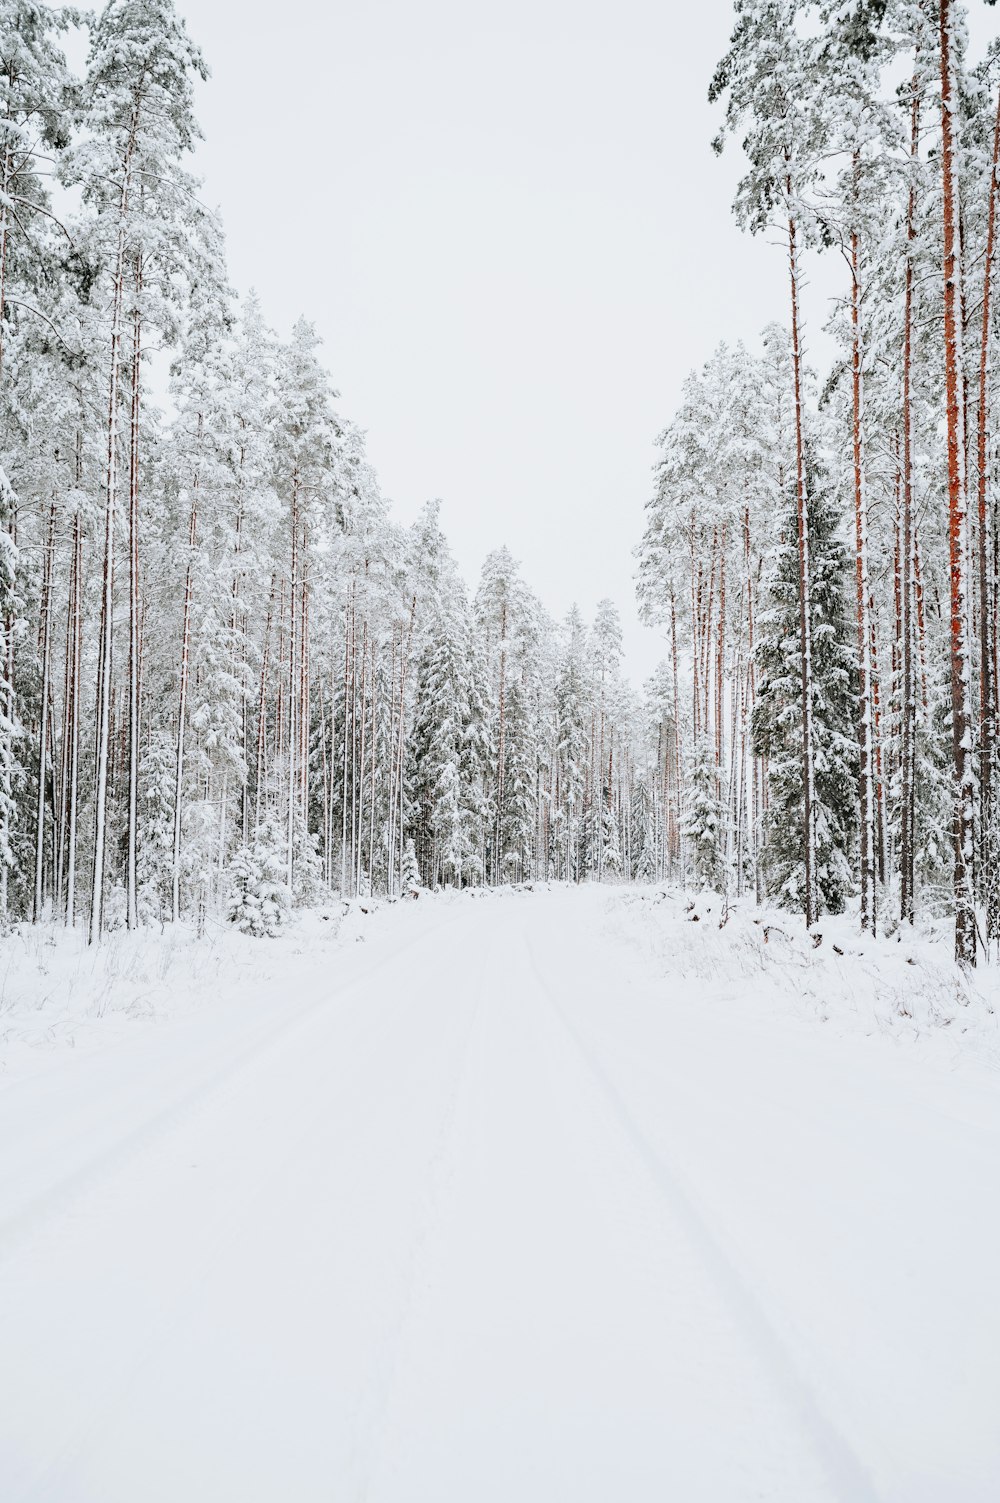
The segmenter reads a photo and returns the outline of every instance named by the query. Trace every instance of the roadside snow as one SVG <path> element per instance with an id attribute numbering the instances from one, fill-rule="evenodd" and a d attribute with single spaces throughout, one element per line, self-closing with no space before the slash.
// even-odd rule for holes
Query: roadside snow
<path id="1" fill-rule="evenodd" d="M 725 905 L 719 895 L 706 892 L 687 894 L 651 886 L 611 891 L 608 902 L 608 932 L 632 944 L 658 971 L 696 983 L 699 1004 L 723 1010 L 737 1004 L 762 1021 L 775 1010 L 808 1026 L 818 1022 L 843 1035 L 885 1036 L 945 1061 L 960 1056 L 1000 1069 L 1000 969 L 995 965 L 964 973 L 949 956 L 950 938 L 902 929 L 888 937 L 859 936 L 855 915 L 824 916 L 810 936 L 798 915 L 779 910 L 760 910 L 748 900 Z"/>
<path id="2" fill-rule="evenodd" d="M 3 938 L 0 966 L 0 1079 L 11 1079 L 43 1065 L 45 1052 L 100 1047 L 141 1034 L 143 1024 L 157 1025 L 222 1002 L 249 1006 L 262 992 L 270 999 L 290 970 L 322 973 L 340 946 L 365 938 L 368 917 L 382 906 L 376 901 L 332 902 L 300 915 L 278 939 L 262 940 L 243 935 L 231 926 L 213 921 L 199 934 L 191 924 L 109 933 L 98 947 L 89 947 L 84 928 L 24 924 Z"/>

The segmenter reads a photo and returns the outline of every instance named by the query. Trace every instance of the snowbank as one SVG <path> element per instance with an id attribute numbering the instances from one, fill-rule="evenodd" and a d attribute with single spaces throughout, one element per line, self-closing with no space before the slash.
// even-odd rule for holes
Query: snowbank
<path id="1" fill-rule="evenodd" d="M 137 1024 L 159 1024 L 220 1003 L 239 1005 L 282 990 L 292 957 L 301 957 L 307 972 L 328 970 L 332 955 L 346 944 L 364 938 L 378 900 L 334 901 L 296 916 L 285 932 L 275 939 L 251 938 L 225 923 L 208 922 L 200 934 L 190 923 L 109 933 L 98 947 L 88 946 L 85 928 L 69 931 L 58 925 L 21 925 L 4 938 L 0 977 L 0 1076 L 8 1078 L 31 1070 L 43 1052 L 64 1048 L 86 1048 L 137 1034 Z"/>
<path id="2" fill-rule="evenodd" d="M 901 931 L 890 937 L 860 937 L 854 915 L 824 917 L 810 936 L 799 917 L 782 910 L 760 910 L 750 901 L 725 905 L 718 895 L 707 892 L 696 894 L 651 887 L 626 889 L 610 897 L 607 920 L 611 931 L 635 945 L 661 974 L 697 980 L 699 1005 L 718 1006 L 736 1001 L 751 1009 L 777 1009 L 806 1022 L 821 1022 L 841 1033 L 887 1036 L 949 1059 L 958 1051 L 1000 1068 L 1000 970 L 991 966 L 966 974 L 950 959 L 950 937 Z"/>

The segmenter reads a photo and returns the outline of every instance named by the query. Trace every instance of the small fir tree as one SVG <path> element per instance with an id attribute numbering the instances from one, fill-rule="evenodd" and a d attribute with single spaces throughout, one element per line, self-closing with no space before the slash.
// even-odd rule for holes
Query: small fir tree
<path id="1" fill-rule="evenodd" d="M 283 844 L 273 824 L 267 821 L 260 828 L 255 839 L 249 844 L 239 848 L 228 866 L 229 894 L 228 920 L 245 933 L 257 937 L 274 937 L 288 920 L 291 908 L 291 896 L 285 879 L 286 865 Z"/>
<path id="2" fill-rule="evenodd" d="M 415 896 L 421 890 L 420 872 L 413 840 L 408 838 L 405 844 L 402 861 L 402 890 L 405 895 Z"/>
<path id="3" fill-rule="evenodd" d="M 699 884 L 720 893 L 725 891 L 727 883 L 726 838 L 727 814 L 720 792 L 718 771 L 708 742 L 702 738 L 696 745 L 692 761 L 688 797 L 681 830 L 687 840 L 692 874 Z"/>

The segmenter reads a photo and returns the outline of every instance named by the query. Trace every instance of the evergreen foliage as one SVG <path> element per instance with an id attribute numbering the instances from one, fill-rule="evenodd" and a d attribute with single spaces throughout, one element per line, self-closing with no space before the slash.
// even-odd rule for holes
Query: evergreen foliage
<path id="1" fill-rule="evenodd" d="M 846 598 L 850 568 L 829 494 L 814 471 L 810 483 L 811 597 L 813 620 L 813 698 L 816 735 L 816 801 L 818 878 L 823 910 L 841 913 L 851 892 L 853 845 L 857 822 L 856 783 L 857 742 L 854 729 L 856 662 L 851 644 Z M 762 859 L 769 893 L 790 908 L 801 907 L 804 873 L 800 838 L 803 794 L 801 747 L 801 672 L 796 635 L 799 605 L 798 568 L 793 509 L 789 507 L 784 528 L 769 559 L 765 606 L 760 615 L 761 634 L 757 651 L 758 695 L 753 718 L 754 750 L 767 761 L 768 803 Z"/>
<path id="2" fill-rule="evenodd" d="M 277 829 L 271 824 L 264 824 L 251 845 L 239 847 L 228 866 L 229 893 L 228 919 L 244 933 L 257 937 L 274 937 L 288 920 L 292 900 L 286 883 L 281 841 Z"/>

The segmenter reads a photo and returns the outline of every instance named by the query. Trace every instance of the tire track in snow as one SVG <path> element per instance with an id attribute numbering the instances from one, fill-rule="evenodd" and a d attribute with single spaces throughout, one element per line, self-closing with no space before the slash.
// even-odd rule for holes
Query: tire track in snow
<path id="1" fill-rule="evenodd" d="M 576 1056 L 596 1086 L 619 1130 L 685 1233 L 704 1267 L 713 1279 L 727 1308 L 788 1409 L 798 1422 L 821 1463 L 834 1494 L 845 1503 L 880 1503 L 871 1478 L 845 1437 L 825 1415 L 816 1396 L 769 1319 L 761 1303 L 712 1228 L 696 1194 L 677 1167 L 650 1144 L 621 1094 L 582 1034 L 557 1001 L 550 983 L 544 976 L 530 938 L 525 934 L 522 942 L 541 995 L 572 1045 Z"/>
<path id="2" fill-rule="evenodd" d="M 459 921 L 461 915 L 455 915 L 403 942 L 356 977 L 304 1003 L 218 1067 L 212 1067 L 197 1083 L 181 1092 L 69 1174 L 24 1204 L 12 1215 L 0 1221 L 0 1262 L 33 1235 L 36 1229 L 52 1215 L 66 1210 L 78 1197 L 171 1131 L 219 1092 L 257 1066 L 268 1053 L 294 1041 L 303 1029 L 359 988 L 368 986 L 374 977 L 409 950 L 424 943 L 442 929 Z"/>
<path id="3" fill-rule="evenodd" d="M 481 968 L 468 1023 L 456 1053 L 456 1061 L 447 1092 L 443 1114 L 427 1166 L 422 1205 L 410 1251 L 406 1289 L 383 1360 L 384 1374 L 378 1383 L 368 1418 L 362 1419 L 363 1409 L 359 1406 L 354 1431 L 355 1444 L 354 1461 L 358 1503 L 364 1503 L 377 1479 L 387 1418 L 390 1413 L 405 1342 L 419 1298 L 418 1284 L 425 1281 L 442 1220 L 441 1205 L 445 1183 L 455 1178 L 447 1169 L 450 1150 L 454 1142 L 459 1105 L 465 1085 L 472 1042 L 480 1022 L 487 982 L 496 948 L 495 943 L 486 945 L 485 952 L 475 957 Z M 466 966 L 456 967 L 456 990 L 460 991 L 467 972 Z"/>
<path id="4" fill-rule="evenodd" d="M 299 1160 L 303 1146 L 317 1141 L 317 1128 L 329 1116 L 329 1098 L 321 1091 L 301 1091 L 293 1117 L 282 1118 L 280 1135 L 267 1138 L 271 1149 L 265 1165 L 257 1161 L 257 1171 L 248 1195 L 244 1180 L 214 1208 L 210 1231 L 199 1238 L 199 1258 L 184 1277 L 171 1284 L 168 1298 L 159 1298 L 155 1321 L 145 1329 L 141 1341 L 132 1347 L 114 1382 L 102 1392 L 98 1415 L 84 1406 L 77 1423 L 54 1449 L 32 1483 L 32 1496 L 63 1503 L 72 1477 L 66 1469 L 86 1446 L 92 1427 L 118 1411 L 119 1401 L 140 1383 L 144 1372 L 154 1367 L 199 1290 L 208 1286 L 232 1251 L 238 1225 L 254 1222 L 254 1210 L 271 1197 L 276 1183 L 282 1182 L 287 1166 Z M 265 1064 L 267 1048 L 262 1044 L 214 1081 L 210 1089 L 192 1094 L 175 1122 L 186 1131 L 207 1111 L 217 1112 L 228 1096 L 237 1098 L 247 1085 L 246 1077 L 255 1064 Z M 347 1040 L 353 1057 L 382 1057 L 385 1044 L 397 1029 L 401 1016 L 414 1005 L 402 988 L 375 1018 L 361 1014 L 361 1027 Z M 171 1152 L 165 1133 L 173 1123 L 164 1120 L 152 1141 L 136 1142 L 121 1163 L 102 1166 L 100 1187 L 141 1151 Z M 401 945 L 344 988 L 349 991 L 364 983 L 412 947 L 416 940 Z M 272 1043 L 301 1043 L 301 1029 L 289 1027 Z M 310 1003 L 292 1022 L 302 1022 L 322 1004 Z"/>

